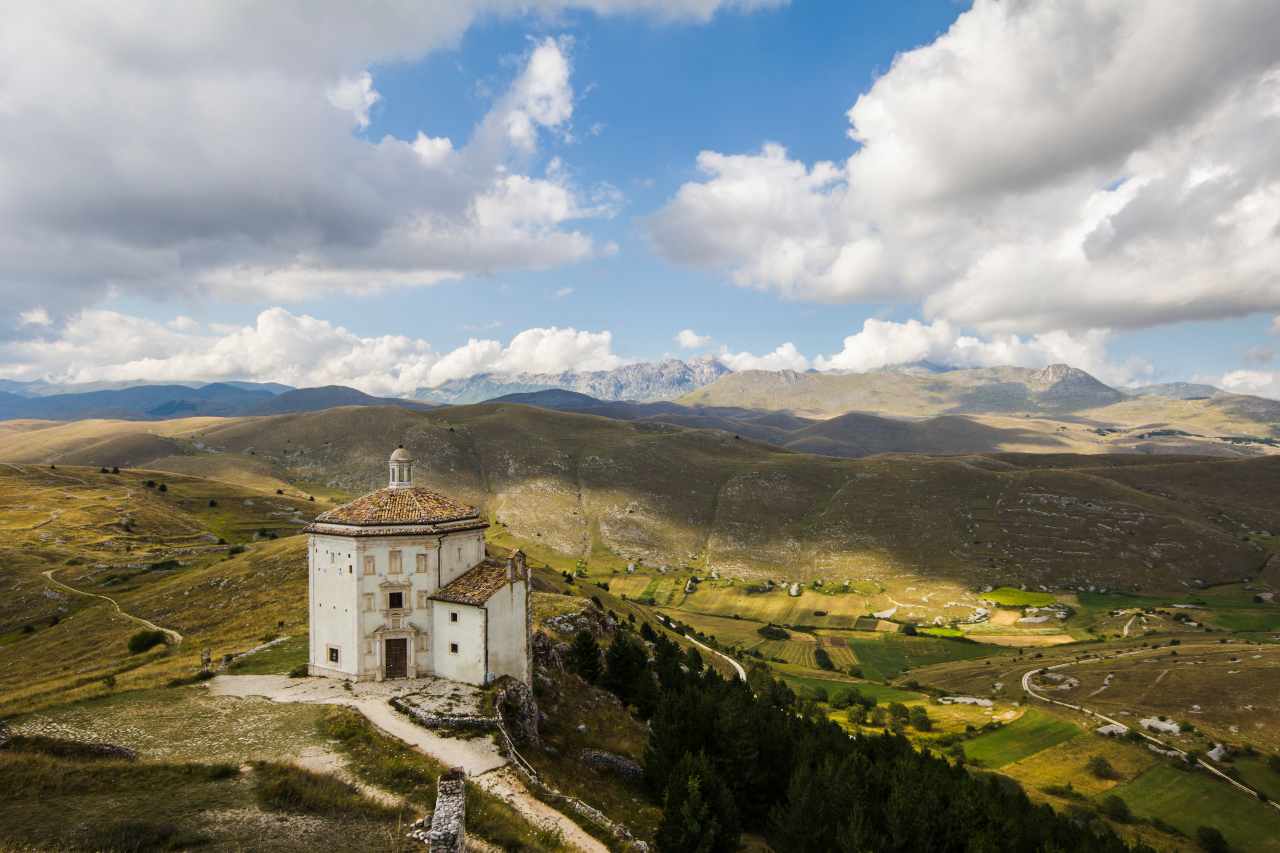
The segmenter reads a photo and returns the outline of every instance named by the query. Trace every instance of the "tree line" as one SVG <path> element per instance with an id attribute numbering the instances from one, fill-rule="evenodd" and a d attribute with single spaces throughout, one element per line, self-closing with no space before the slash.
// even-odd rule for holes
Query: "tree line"
<path id="1" fill-rule="evenodd" d="M 747 683 L 726 680 L 704 664 L 696 649 L 682 650 L 675 642 L 643 623 L 639 637 L 622 625 L 603 655 L 590 632 L 579 633 L 571 647 L 568 664 L 585 679 L 615 694 L 651 727 L 643 765 L 649 793 L 664 809 L 655 844 L 661 853 L 729 853 L 738 849 L 744 831 L 763 836 L 777 853 L 809 853 L 924 850 L 961 853 L 996 851 L 1145 851 L 1144 845 L 1133 849 L 1100 820 L 1087 823 L 1056 814 L 1050 806 L 1033 804 L 1017 784 L 996 774 L 971 772 L 958 764 L 919 750 L 898 733 L 852 736 L 760 666 L 751 670 Z"/>

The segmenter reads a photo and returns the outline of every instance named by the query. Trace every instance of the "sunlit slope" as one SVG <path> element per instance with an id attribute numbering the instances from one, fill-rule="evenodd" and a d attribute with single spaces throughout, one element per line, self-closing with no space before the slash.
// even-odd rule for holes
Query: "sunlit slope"
<path id="1" fill-rule="evenodd" d="M 355 493 L 382 485 L 387 449 L 404 442 L 418 456 L 420 481 L 482 505 L 516 537 L 570 554 L 772 577 L 858 577 L 907 572 L 979 583 L 1029 583 L 1182 588 L 1185 583 L 1234 579 L 1258 572 L 1266 554 L 1241 531 L 1242 519 L 1254 527 L 1280 531 L 1280 467 L 1268 460 L 1212 461 L 1064 456 L 998 458 L 899 456 L 846 460 L 794 453 L 721 433 L 492 404 L 425 413 L 371 408 L 206 422 L 183 437 L 206 448 L 196 457 L 231 466 L 244 459 L 277 478 Z"/>

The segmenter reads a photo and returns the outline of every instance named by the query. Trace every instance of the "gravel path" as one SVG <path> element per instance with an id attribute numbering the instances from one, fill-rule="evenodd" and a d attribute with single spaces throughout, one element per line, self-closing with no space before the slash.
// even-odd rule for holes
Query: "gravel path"
<path id="1" fill-rule="evenodd" d="M 53 586 L 76 595 L 103 600 L 109 603 L 118 614 L 150 630 L 159 631 L 165 634 L 169 642 L 174 645 L 179 644 L 183 641 L 183 635 L 175 630 L 162 627 L 144 618 L 128 613 L 121 608 L 118 602 L 108 596 L 82 591 L 57 580 L 53 575 L 56 569 L 50 569 L 41 574 Z"/>
<path id="2" fill-rule="evenodd" d="M 340 705 L 355 709 L 385 734 L 400 740 L 449 767 L 461 767 L 476 785 L 507 802 L 535 824 L 556 829 L 571 848 L 589 853 L 607 853 L 607 848 L 567 816 L 534 797 L 510 768 L 508 759 L 501 755 L 491 738 L 460 739 L 443 737 L 414 723 L 394 710 L 387 701 L 394 695 L 416 691 L 418 686 L 412 681 L 382 682 L 356 682 L 348 692 L 337 680 L 316 678 L 291 679 L 281 675 L 220 675 L 206 683 L 211 695 L 238 697 L 258 696 L 274 701 Z"/>

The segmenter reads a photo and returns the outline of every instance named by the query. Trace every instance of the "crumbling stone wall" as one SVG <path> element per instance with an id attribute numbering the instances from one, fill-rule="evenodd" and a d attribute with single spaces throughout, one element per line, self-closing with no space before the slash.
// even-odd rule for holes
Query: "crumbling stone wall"
<path id="1" fill-rule="evenodd" d="M 463 853 L 465 846 L 465 772 L 460 768 L 454 768 L 439 777 L 437 784 L 437 799 L 428 836 L 428 842 L 430 853 Z"/>

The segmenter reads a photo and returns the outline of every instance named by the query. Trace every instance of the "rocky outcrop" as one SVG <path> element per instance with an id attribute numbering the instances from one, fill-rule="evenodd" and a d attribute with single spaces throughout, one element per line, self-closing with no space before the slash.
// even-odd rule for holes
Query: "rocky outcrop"
<path id="1" fill-rule="evenodd" d="M 541 744 L 538 730 L 539 710 L 532 691 L 528 685 L 516 679 L 506 678 L 501 681 L 496 694 L 496 706 L 502 722 L 509 736 L 519 746 L 532 746 Z"/>
<path id="2" fill-rule="evenodd" d="M 562 614 L 545 620 L 543 625 L 559 634 L 571 637 L 583 630 L 590 631 L 594 637 L 599 638 L 611 633 L 617 626 L 617 621 L 610 615 L 593 606 L 586 606 L 580 611 Z"/>
<path id="3" fill-rule="evenodd" d="M 541 632 L 534 632 L 532 640 L 532 654 L 535 671 L 564 672 L 564 653 L 568 648 L 566 644 L 557 642 L 547 635 Z"/>
<path id="4" fill-rule="evenodd" d="M 641 765 L 629 758 L 602 750 L 590 749 L 582 749 L 578 759 L 585 765 L 595 770 L 611 774 L 629 781 L 637 781 L 645 775 Z"/>

